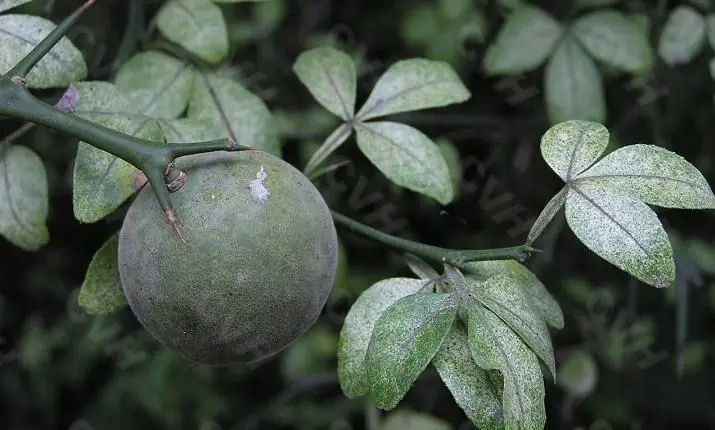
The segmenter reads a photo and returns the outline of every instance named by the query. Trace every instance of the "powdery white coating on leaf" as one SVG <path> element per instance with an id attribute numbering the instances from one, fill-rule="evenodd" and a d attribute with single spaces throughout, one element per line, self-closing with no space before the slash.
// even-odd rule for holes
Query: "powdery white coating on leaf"
<path id="1" fill-rule="evenodd" d="M 549 118 L 552 124 L 575 119 L 604 122 L 606 115 L 606 103 L 601 74 L 594 62 L 581 47 L 579 42 L 571 35 L 564 37 L 548 61 L 545 71 L 544 86 L 546 106 Z"/>
<path id="2" fill-rule="evenodd" d="M 377 407 L 386 410 L 393 409 L 404 397 L 415 381 L 429 364 L 441 346 L 444 339 L 455 321 L 459 302 L 455 294 L 421 293 L 402 298 L 385 310 L 376 323 L 368 347 L 365 359 L 365 374 L 368 390 Z"/>
<path id="3" fill-rule="evenodd" d="M 29 2 L 32 0 L 0 0 L 0 12 L 2 12 L 24 4 Z"/>
<path id="4" fill-rule="evenodd" d="M 376 122 L 361 123 L 356 128 L 358 147 L 367 158 L 390 180 L 396 184 L 403 187 L 430 197 L 445 205 L 451 202 L 454 197 L 454 192 L 449 168 L 438 146 L 424 134 L 415 128 L 410 126 L 394 122 Z"/>
<path id="5" fill-rule="evenodd" d="M 121 285 L 118 269 L 118 233 L 115 233 L 95 254 L 90 263 L 78 297 L 78 304 L 91 315 L 101 315 L 111 313 L 127 306 L 127 300 Z"/>
<path id="6" fill-rule="evenodd" d="M 363 292 L 358 298 L 348 312 L 341 330 L 337 356 L 338 360 L 338 374 L 341 387 L 345 395 L 350 398 L 359 397 L 367 393 L 364 374 L 364 362 L 369 343 L 375 324 L 382 313 L 390 306 L 401 298 L 416 293 L 424 286 L 427 281 L 407 278 L 389 278 L 376 283 Z"/>
<path id="7" fill-rule="evenodd" d="M 0 75 L 4 75 L 24 57 L 56 27 L 54 23 L 46 19 L 36 16 L 16 14 L 0 15 Z M 73 82 L 85 79 L 87 75 L 87 67 L 81 52 L 77 49 L 67 37 L 63 37 L 30 71 L 26 77 L 26 85 L 30 88 L 42 89 L 64 87 Z"/>
<path id="8" fill-rule="evenodd" d="M 157 17 L 157 27 L 168 40 L 177 44 L 206 61 L 213 64 L 219 63 L 228 53 L 229 47 L 228 34 L 224 17 L 221 9 L 209 0 L 170 0 L 159 10 Z"/>
<path id="9" fill-rule="evenodd" d="M 145 51 L 132 56 L 118 71 L 115 82 L 117 87 L 122 93 L 134 106 L 137 111 L 151 117 L 168 119 L 178 117 L 186 108 L 191 92 L 194 76 L 194 70 L 190 65 L 163 53 L 156 51 Z"/>
<path id="10" fill-rule="evenodd" d="M 634 144 L 613 151 L 577 177 L 576 182 L 580 184 L 590 184 L 602 186 L 638 199 L 648 204 L 671 208 L 698 209 L 715 208 L 715 197 L 707 181 L 698 169 L 678 154 L 655 145 Z"/>
<path id="11" fill-rule="evenodd" d="M 379 78 L 368 98 L 355 117 L 362 121 L 392 114 L 446 106 L 466 101 L 470 98 L 471 94 L 452 67 L 445 62 L 418 58 L 397 61 Z"/>
<path id="12" fill-rule="evenodd" d="M 596 185 L 583 184 L 570 189 L 566 203 L 566 219 L 572 231 L 588 248 L 605 260 L 625 271 L 643 282 L 656 287 L 667 287 L 675 280 L 675 267 L 672 250 L 668 237 L 657 216 L 645 203 L 627 196 Z"/>
<path id="13" fill-rule="evenodd" d="M 594 163 L 601 155 L 608 145 L 609 139 L 609 131 L 604 125 L 595 122 L 580 120 L 569 120 L 554 125 L 545 132 L 540 141 L 540 148 L 543 159 L 564 181 L 569 181 Z"/>
<path id="14" fill-rule="evenodd" d="M 689 6 L 681 5 L 674 8 L 668 18 L 664 26 L 658 42 L 658 53 L 668 65 L 675 65 L 688 63 L 700 52 L 704 45 L 706 40 L 706 22 L 704 17 L 696 10 Z"/>
<path id="15" fill-rule="evenodd" d="M 301 53 L 297 59 L 293 67 L 294 72 L 318 102 L 329 111 L 344 120 L 350 120 L 354 114 L 357 86 L 357 74 L 353 60 L 348 54 L 333 48 L 325 47 L 320 47 Z"/>
<path id="16" fill-rule="evenodd" d="M 49 242 L 49 232 L 46 225 L 49 206 L 48 197 L 48 187 L 45 167 L 39 156 L 29 148 L 5 143 L 0 145 L 0 234 L 16 246 L 28 251 L 35 251 Z"/>
<path id="17" fill-rule="evenodd" d="M 542 211 L 537 219 L 532 226 L 528 234 L 526 244 L 531 245 L 537 239 L 563 206 L 567 195 L 568 187 L 564 186 L 554 197 L 552 197 Z"/>
<path id="18" fill-rule="evenodd" d="M 468 337 L 473 359 L 484 370 L 500 370 L 503 376 L 503 404 L 505 428 L 509 430 L 543 430 L 546 422 L 545 403 L 545 390 L 543 377 L 537 356 L 529 348 L 515 332 L 500 318 L 491 311 L 480 304 L 472 301 L 468 307 Z"/>
<path id="19" fill-rule="evenodd" d="M 497 275 L 504 275 L 509 277 L 518 282 L 522 290 L 529 295 L 532 304 L 548 325 L 557 329 L 562 329 L 564 326 L 564 317 L 560 306 L 541 281 L 537 278 L 535 274 L 522 264 L 513 260 L 492 260 L 467 263 L 465 268 L 467 276 L 474 279 L 483 281 Z"/>
<path id="20" fill-rule="evenodd" d="M 546 324 L 532 304 L 529 296 L 523 292 L 520 283 L 516 280 L 505 275 L 497 275 L 479 283 L 467 277 L 470 292 L 473 298 L 500 317 L 537 355 L 547 366 L 555 378 L 555 359 L 550 337 Z"/>
<path id="21" fill-rule="evenodd" d="M 590 13 L 577 20 L 573 27 L 572 33 L 582 44 L 588 53 L 598 60 L 608 65 L 627 72 L 637 73 L 646 71 L 652 65 L 653 55 L 648 40 L 635 23 L 630 20 L 621 12 L 610 9 L 605 9 Z"/>
<path id="22" fill-rule="evenodd" d="M 487 430 L 497 430 L 504 429 L 502 403 L 498 388 L 493 385 L 486 371 L 477 366 L 471 354 L 466 331 L 458 325 L 454 325 L 446 337 L 440 349 L 432 360 L 432 364 L 435 368 L 457 404 L 469 419 L 477 428 Z"/>
<path id="23" fill-rule="evenodd" d="M 267 200 L 270 195 L 270 193 L 265 186 L 263 182 L 267 179 L 267 174 L 263 166 L 261 166 L 260 171 L 256 174 L 256 178 L 250 182 L 251 196 L 255 201 L 264 202 Z"/>
<path id="24" fill-rule="evenodd" d="M 516 75 L 533 70 L 540 66 L 553 50 L 562 33 L 562 27 L 553 17 L 538 7 L 528 5 L 524 5 L 512 12 L 505 23 L 500 29 L 495 40 L 489 47 L 485 55 L 483 67 L 488 74 L 495 75 Z"/>

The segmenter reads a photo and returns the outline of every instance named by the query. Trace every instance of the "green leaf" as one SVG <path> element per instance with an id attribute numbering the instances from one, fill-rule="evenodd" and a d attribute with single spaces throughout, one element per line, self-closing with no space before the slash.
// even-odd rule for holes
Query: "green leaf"
<path id="1" fill-rule="evenodd" d="M 343 123 L 331 133 L 314 153 L 304 169 L 304 173 L 308 175 L 316 170 L 317 167 L 343 144 L 352 134 L 353 129 L 351 125 L 347 123 Z"/>
<path id="2" fill-rule="evenodd" d="M 377 122 L 359 123 L 355 125 L 358 147 L 367 158 L 390 180 L 396 184 L 413 191 L 433 198 L 443 205 L 449 204 L 454 198 L 451 176 L 446 162 L 436 144 L 420 131 L 410 126 L 398 123 L 386 122 Z"/>
<path id="3" fill-rule="evenodd" d="M 0 12 L 2 12 L 24 4 L 29 2 L 33 0 L 0 0 Z"/>
<path id="4" fill-rule="evenodd" d="M 115 84 L 120 91 L 133 105 L 136 111 L 154 118 L 176 118 L 184 112 L 190 96 L 194 77 L 194 70 L 189 64 L 157 51 L 144 51 L 130 58 L 117 73 Z"/>
<path id="5" fill-rule="evenodd" d="M 469 282 L 469 289 L 472 297 L 503 320 L 537 355 L 547 366 L 551 373 L 555 377 L 555 358 L 548 329 L 543 319 L 532 304 L 529 296 L 522 291 L 521 282 L 506 275 L 500 274 L 483 281 Z"/>
<path id="6" fill-rule="evenodd" d="M 605 150 L 609 141 L 609 131 L 604 125 L 594 122 L 579 120 L 569 120 L 554 125 L 545 132 L 540 141 L 540 148 L 543 159 L 564 181 L 568 182 L 593 164 Z"/>
<path id="7" fill-rule="evenodd" d="M 437 280 L 440 275 L 429 264 L 420 258 L 413 254 L 407 253 L 404 255 L 405 262 L 412 272 L 420 278 L 426 280 Z"/>
<path id="8" fill-rule="evenodd" d="M 538 217 L 532 226 L 528 234 L 526 243 L 530 245 L 534 243 L 536 240 L 543 232 L 563 206 L 567 195 L 568 187 L 564 186 L 556 195 L 551 198 Z"/>
<path id="9" fill-rule="evenodd" d="M 341 331 L 337 354 L 339 382 L 344 393 L 348 398 L 355 398 L 368 393 L 365 377 L 364 365 L 365 357 L 375 324 L 384 311 L 398 300 L 409 295 L 418 293 L 426 284 L 424 280 L 405 278 L 390 278 L 378 282 L 363 292 L 351 307 L 346 317 Z"/>
<path id="10" fill-rule="evenodd" d="M 446 162 L 449 170 L 454 194 L 453 200 L 458 200 L 462 184 L 463 173 L 461 156 L 456 145 L 449 141 L 444 139 L 440 139 L 434 143 L 436 143 Z"/>
<path id="11" fill-rule="evenodd" d="M 450 424 L 428 414 L 407 410 L 396 410 L 386 416 L 380 430 L 451 430 Z"/>
<path id="12" fill-rule="evenodd" d="M 561 25 L 550 15 L 537 7 L 529 5 L 523 5 L 514 10 L 509 16 L 497 35 L 495 41 L 490 45 L 485 54 L 483 67 L 488 75 L 512 75 L 519 74 L 534 70 L 542 64 L 553 50 L 563 31 Z"/>
<path id="13" fill-rule="evenodd" d="M 219 128 L 225 131 L 224 136 L 233 138 L 237 143 L 259 149 L 277 156 L 281 155 L 281 149 L 277 128 L 270 111 L 262 100 L 245 88 L 237 81 L 229 77 L 216 73 L 204 73 L 197 75 L 191 99 L 189 103 L 188 116 L 192 118 L 210 120 Z"/>
<path id="14" fill-rule="evenodd" d="M 354 115 L 357 86 L 357 75 L 353 59 L 347 54 L 333 48 L 323 47 L 303 52 L 297 59 L 293 67 L 294 72 L 318 102 L 330 112 L 346 121 L 352 119 Z"/>
<path id="15" fill-rule="evenodd" d="M 715 197 L 706 179 L 694 166 L 682 157 L 668 150 L 654 145 L 634 144 L 617 149 L 603 158 L 590 168 L 577 176 L 576 180 L 578 184 L 598 185 L 625 194 L 649 204 L 669 208 L 698 209 L 715 209 Z"/>
<path id="16" fill-rule="evenodd" d="M 642 31 L 622 13 L 615 10 L 600 10 L 589 14 L 577 20 L 574 25 L 571 33 L 581 42 L 588 53 L 598 60 L 608 65 L 627 72 L 636 73 L 643 72 L 650 68 L 653 58 L 649 43 Z"/>
<path id="17" fill-rule="evenodd" d="M 386 410 L 393 409 L 402 399 L 409 390 L 414 382 L 426 368 L 441 346 L 444 339 L 455 321 L 459 302 L 453 294 L 421 293 L 401 298 L 389 307 L 377 320 L 370 340 L 365 358 L 365 374 L 369 392 L 373 398 L 377 407 Z"/>
<path id="18" fill-rule="evenodd" d="M 666 21 L 658 42 L 658 53 L 665 62 L 671 66 L 690 62 L 701 51 L 706 39 L 706 22 L 704 17 L 696 10 L 689 6 L 681 5 L 674 8 Z"/>
<path id="19" fill-rule="evenodd" d="M 7 73 L 57 26 L 50 21 L 37 16 L 14 14 L 0 15 L 0 71 L 0 76 Z M 82 54 L 67 37 L 63 37 L 30 71 L 26 77 L 26 85 L 30 88 L 40 89 L 64 87 L 86 78 L 88 71 Z"/>
<path id="20" fill-rule="evenodd" d="M 114 233 L 100 248 L 91 260 L 78 296 L 78 304 L 91 315 L 105 315 L 124 308 L 128 305 L 121 283 L 118 270 L 118 234 Z"/>
<path id="21" fill-rule="evenodd" d="M 216 64 L 222 61 L 228 54 L 229 50 L 228 35 L 225 21 L 221 9 L 209 0 L 171 0 L 163 5 L 157 16 L 157 27 L 166 39 L 181 46 L 189 52 L 194 54 L 208 63 Z"/>
<path id="22" fill-rule="evenodd" d="M 564 363 L 558 368 L 558 384 L 567 392 L 572 396 L 579 398 L 584 398 L 591 394 L 595 388 L 598 380 L 598 367 L 593 357 L 588 353 L 584 351 L 577 351 L 569 355 Z"/>
<path id="23" fill-rule="evenodd" d="M 27 251 L 36 251 L 49 242 L 49 232 L 46 225 L 49 205 L 47 176 L 43 162 L 35 152 L 26 147 L 0 142 L 0 234 L 14 245 Z"/>
<path id="24" fill-rule="evenodd" d="M 548 115 L 552 124 L 573 119 L 589 120 L 603 122 L 606 116 L 605 96 L 601 76 L 592 59 L 585 53 L 576 40 L 569 36 L 563 39 L 547 63 L 545 74 L 545 98 Z"/>
<path id="25" fill-rule="evenodd" d="M 222 129 L 215 126 L 211 120 L 190 118 L 181 118 L 170 120 L 162 120 L 158 122 L 159 125 L 167 142 L 174 143 L 190 143 L 220 139 L 226 136 Z"/>
<path id="26" fill-rule="evenodd" d="M 499 430 L 504 429 L 502 403 L 498 387 L 494 386 L 487 372 L 476 365 L 470 350 L 467 332 L 455 323 L 446 337 L 440 349 L 432 360 L 432 364 L 435 368 L 457 404 L 464 412 L 468 418 L 477 428 L 485 430 Z"/>
<path id="27" fill-rule="evenodd" d="M 572 186 L 569 191 L 566 203 L 566 219 L 572 231 L 587 247 L 602 258 L 647 284 L 657 287 L 667 287 L 675 280 L 675 268 L 672 249 L 668 237 L 657 216 L 645 203 L 604 187 L 585 183 Z"/>
<path id="28" fill-rule="evenodd" d="M 374 118 L 399 113 L 441 107 L 464 102 L 470 98 L 471 94 L 450 65 L 444 62 L 418 58 L 397 61 L 379 78 L 368 98 L 356 116 L 359 120 L 364 121 Z"/>
<path id="29" fill-rule="evenodd" d="M 73 204 L 75 217 L 81 222 L 92 223 L 101 220 L 119 207 L 135 192 L 134 183 L 135 176 L 139 171 L 134 166 L 119 158 L 81 141 L 78 146 L 73 175 Z M 158 142 L 163 141 L 163 136 L 156 120 L 136 113 L 131 103 L 121 95 L 115 85 L 107 82 L 81 82 L 75 85 L 80 96 L 74 112 L 78 116 L 104 126 L 129 135 Z"/>
<path id="30" fill-rule="evenodd" d="M 538 358 L 509 326 L 491 311 L 478 303 L 474 302 L 468 306 L 468 338 L 473 358 L 480 367 L 486 370 L 500 370 L 503 376 L 503 405 L 505 429 L 543 430 L 545 426 L 545 390 L 543 378 Z"/>
<path id="31" fill-rule="evenodd" d="M 557 329 L 562 329 L 564 326 L 564 317 L 561 309 L 558 303 L 532 271 L 517 261 L 511 260 L 494 260 L 490 261 L 473 262 L 467 263 L 465 268 L 468 272 L 466 277 L 481 281 L 484 281 L 494 276 L 501 275 L 507 276 L 518 282 L 522 290 L 529 296 L 531 303 L 547 324 Z"/>

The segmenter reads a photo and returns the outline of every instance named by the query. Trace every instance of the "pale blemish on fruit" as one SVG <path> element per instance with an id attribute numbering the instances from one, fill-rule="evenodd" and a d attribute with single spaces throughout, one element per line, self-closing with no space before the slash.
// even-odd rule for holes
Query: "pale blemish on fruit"
<path id="1" fill-rule="evenodd" d="M 260 171 L 256 174 L 256 178 L 250 182 L 251 194 L 252 198 L 256 201 L 263 202 L 267 200 L 270 195 L 270 193 L 264 185 L 264 181 L 266 180 L 267 176 L 263 166 L 261 166 Z"/>

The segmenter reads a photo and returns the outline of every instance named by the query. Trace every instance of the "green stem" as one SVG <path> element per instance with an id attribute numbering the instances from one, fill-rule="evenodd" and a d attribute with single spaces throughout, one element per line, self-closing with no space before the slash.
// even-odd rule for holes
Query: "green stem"
<path id="1" fill-rule="evenodd" d="M 529 246 L 524 245 L 502 248 L 479 250 L 458 250 L 438 247 L 396 237 L 367 226 L 332 210 L 332 215 L 335 222 L 347 230 L 400 251 L 414 254 L 429 262 L 437 264 L 448 263 L 462 268 L 466 263 L 475 261 L 504 260 L 512 259 L 521 261 L 537 250 Z"/>

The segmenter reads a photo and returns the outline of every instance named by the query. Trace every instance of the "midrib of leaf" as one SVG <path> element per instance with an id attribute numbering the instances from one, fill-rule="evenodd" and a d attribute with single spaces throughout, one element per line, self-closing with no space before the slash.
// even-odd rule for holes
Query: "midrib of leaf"
<path id="1" fill-rule="evenodd" d="M 142 113 L 146 113 L 156 102 L 165 91 L 172 86 L 189 66 L 187 63 L 183 63 L 177 70 L 170 80 L 161 87 L 159 91 L 154 94 L 152 98 L 148 103 L 141 111 Z"/>
<path id="2" fill-rule="evenodd" d="M 232 139 L 237 142 L 237 138 L 231 126 L 230 122 L 216 93 L 214 89 L 211 84 L 211 80 L 202 72 L 200 73 L 209 91 L 209 93 L 220 115 L 222 123 Z"/>
<path id="3" fill-rule="evenodd" d="M 668 181 L 677 182 L 686 185 L 699 190 L 705 190 L 697 184 L 686 180 L 677 178 L 673 178 L 657 175 L 628 174 L 603 174 L 605 175 L 588 176 L 582 177 L 578 177 L 574 179 L 573 183 L 577 184 L 588 183 L 588 181 L 597 179 L 618 178 L 632 178 L 655 179 L 659 179 Z"/>
<path id="4" fill-rule="evenodd" d="M 436 85 L 444 83 L 449 83 L 452 81 L 440 80 L 432 80 L 434 81 L 429 81 L 422 84 L 409 87 L 397 93 L 390 97 L 386 98 L 379 99 L 374 105 L 367 110 L 362 113 L 363 114 L 356 118 L 360 121 L 360 117 L 364 117 L 368 115 L 380 106 L 387 102 L 390 102 L 398 98 L 407 93 L 418 89 L 422 89 L 432 85 Z"/>
<path id="5" fill-rule="evenodd" d="M 1 28 L 0 29 L 0 33 L 3 33 L 12 37 L 14 37 L 23 42 L 24 42 L 33 48 L 40 42 L 34 42 L 25 38 L 21 36 L 10 32 Z M 50 50 L 46 55 L 52 57 L 56 60 L 65 64 L 72 66 L 72 64 L 67 61 L 61 56 L 56 52 L 54 50 Z"/>
<path id="6" fill-rule="evenodd" d="M 612 222 L 628 235 L 649 258 L 650 256 L 647 250 L 631 233 L 628 229 L 627 229 L 611 215 L 607 212 L 592 199 L 588 196 L 573 183 L 569 186 L 582 197 L 595 207 L 605 216 Z"/>
<path id="7" fill-rule="evenodd" d="M 583 144 L 585 139 L 585 132 L 582 132 L 578 141 L 573 150 L 569 161 L 569 165 L 566 176 L 566 181 L 570 181 L 573 172 L 573 168 L 575 161 L 576 155 L 578 151 Z"/>
<path id="8" fill-rule="evenodd" d="M 501 317 L 497 310 L 498 308 L 500 313 L 501 312 L 507 313 L 513 317 L 520 322 L 525 329 L 531 332 L 534 336 L 538 338 L 540 337 L 536 331 L 532 330 L 531 326 L 524 321 L 520 316 L 520 315 L 514 312 L 506 306 L 503 306 L 494 300 L 480 301 L 483 305 L 489 309 L 501 320 L 508 326 L 510 326 L 510 324 L 506 319 Z"/>
<path id="9" fill-rule="evenodd" d="M 527 415 L 523 408 L 523 399 L 519 390 L 514 388 L 514 382 L 516 378 L 515 371 L 510 364 L 507 353 L 504 350 L 497 337 L 493 332 L 491 324 L 487 324 L 487 330 L 488 334 L 492 340 L 498 351 L 500 356 L 500 360 L 502 365 L 500 370 L 505 373 L 504 379 L 504 383 L 507 383 L 507 379 L 512 387 L 512 391 L 517 398 L 520 412 L 520 417 Z M 507 329 L 512 330 L 508 325 L 507 324 Z M 509 378 L 505 377 L 508 372 Z"/>
<path id="10" fill-rule="evenodd" d="M 108 165 L 105 170 L 101 177 L 97 182 L 101 184 L 108 177 L 109 173 L 115 165 L 119 159 L 119 158 L 115 156 Z M 153 118 L 148 118 L 144 120 L 132 131 L 131 136 L 135 136 L 148 122 L 153 120 Z M 92 193 L 92 194 L 88 197 L 92 199 L 96 198 L 99 192 L 99 187 L 94 187 Z"/>
<path id="11" fill-rule="evenodd" d="M 326 76 L 331 86 L 337 95 L 339 100 L 346 119 L 350 119 L 351 117 L 346 101 L 343 98 L 341 93 L 338 88 L 332 75 L 325 65 L 320 61 L 318 61 L 319 66 Z"/>
<path id="12" fill-rule="evenodd" d="M 408 337 L 402 340 L 398 344 L 399 349 L 404 350 L 406 345 L 413 342 L 417 335 L 421 332 L 441 314 L 447 313 L 450 310 L 442 307 L 438 310 L 426 313 L 427 314 L 418 325 L 415 326 Z"/>
<path id="13" fill-rule="evenodd" d="M 0 158 L 2 158 L 4 177 L 4 182 L 6 186 L 8 199 L 9 200 L 8 204 L 12 217 L 23 230 L 31 237 L 34 235 L 31 226 L 25 225 L 22 219 L 19 215 L 15 206 L 11 191 L 11 183 L 8 170 L 7 159 L 7 155 L 9 151 L 9 145 L 5 143 L 4 148 L 0 146 Z M 0 142 L 1 144 L 6 142 Z"/>
<path id="14" fill-rule="evenodd" d="M 406 154 L 414 160 L 420 163 L 424 164 L 427 162 L 416 155 L 397 144 L 389 137 L 369 127 L 369 122 L 365 123 L 357 122 L 356 121 L 355 126 L 363 128 L 376 135 L 377 135 L 390 142 L 390 144 Z"/>

